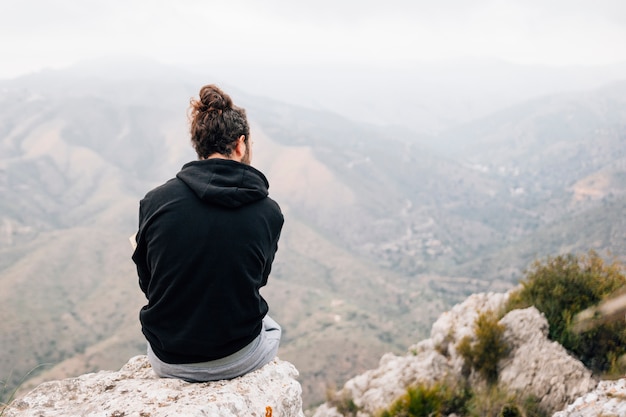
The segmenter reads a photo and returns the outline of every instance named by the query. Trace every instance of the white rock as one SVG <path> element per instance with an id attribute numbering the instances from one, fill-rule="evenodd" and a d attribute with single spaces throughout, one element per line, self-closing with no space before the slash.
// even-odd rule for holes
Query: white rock
<path id="1" fill-rule="evenodd" d="M 301 386 L 295 379 L 299 373 L 291 363 L 276 359 L 259 370 L 233 380 L 202 383 L 188 383 L 181 380 L 159 378 L 154 374 L 146 356 L 134 356 L 119 372 L 103 371 L 63 380 L 43 383 L 22 398 L 15 401 L 4 412 L 5 417 L 73 416 L 96 417 L 121 417 L 210 416 L 229 417 L 252 416 L 263 417 L 270 414 L 275 417 L 303 417 L 301 391 Z"/>
<path id="2" fill-rule="evenodd" d="M 499 384 L 507 387 L 525 396 L 532 395 L 540 399 L 540 404 L 550 410 L 559 410 L 578 397 L 587 393 L 596 387 L 598 381 L 594 379 L 591 372 L 580 361 L 569 355 L 562 345 L 552 341 L 547 338 L 549 326 L 545 317 L 534 307 L 521 310 L 513 310 L 499 321 L 506 327 L 504 337 L 511 349 L 509 357 L 501 361 L 499 371 Z"/>
<path id="3" fill-rule="evenodd" d="M 598 385 L 595 390 L 581 397 L 568 406 L 562 411 L 555 413 L 552 417 L 595 417 L 599 416 L 610 417 L 621 417 L 626 416 L 626 378 L 614 381 L 601 381 Z"/>

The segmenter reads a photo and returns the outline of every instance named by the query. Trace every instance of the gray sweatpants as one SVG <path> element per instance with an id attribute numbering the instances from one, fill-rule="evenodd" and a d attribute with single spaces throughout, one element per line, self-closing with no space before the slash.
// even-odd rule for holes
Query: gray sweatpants
<path id="1" fill-rule="evenodd" d="M 183 364 L 169 364 L 161 361 L 154 353 L 148 342 L 147 355 L 153 369 L 158 376 L 165 378 L 177 378 L 192 382 L 200 382 L 230 379 L 249 373 L 260 368 L 274 359 L 278 350 L 282 331 L 281 327 L 271 317 L 267 316 L 263 319 L 263 329 L 257 338 L 236 353 L 220 359 L 201 363 Z"/>

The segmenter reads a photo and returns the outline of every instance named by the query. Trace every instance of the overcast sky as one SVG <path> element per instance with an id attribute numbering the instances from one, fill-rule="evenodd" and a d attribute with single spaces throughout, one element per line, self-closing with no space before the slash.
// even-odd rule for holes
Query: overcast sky
<path id="1" fill-rule="evenodd" d="M 2 0 L 0 4 L 0 78 L 8 78 L 42 69 L 66 66 L 82 60 L 112 55 L 143 56 L 184 67 L 213 62 L 222 66 L 331 65 L 362 63 L 381 66 L 471 56 L 500 58 L 517 63 L 557 65 L 595 65 L 626 61 L 626 0 L 454 0 L 422 1 L 319 0 L 307 2 L 287 0 Z"/>

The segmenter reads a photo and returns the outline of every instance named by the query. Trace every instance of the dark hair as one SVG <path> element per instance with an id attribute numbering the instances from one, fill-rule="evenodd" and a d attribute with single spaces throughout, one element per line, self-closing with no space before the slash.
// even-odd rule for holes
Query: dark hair
<path id="1" fill-rule="evenodd" d="M 191 141 L 199 158 L 206 158 L 215 153 L 219 153 L 229 157 L 232 153 L 236 140 L 243 134 L 247 144 L 249 137 L 249 127 L 246 115 L 245 109 L 234 106 L 231 98 L 214 84 L 203 86 L 199 93 L 199 99 L 192 98 L 190 102 L 189 115 Z"/>

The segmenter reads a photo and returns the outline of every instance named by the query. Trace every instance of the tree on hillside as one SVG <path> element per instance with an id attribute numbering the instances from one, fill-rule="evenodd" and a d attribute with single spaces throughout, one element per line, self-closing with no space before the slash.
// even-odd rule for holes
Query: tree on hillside
<path id="1" fill-rule="evenodd" d="M 530 306 L 534 306 L 544 314 L 549 323 L 549 337 L 560 343 L 594 372 L 605 373 L 616 373 L 620 371 L 618 359 L 626 353 L 626 320 L 602 323 L 586 332 L 577 332 L 574 328 L 574 318 L 576 314 L 599 303 L 626 286 L 626 278 L 623 265 L 615 260 L 610 263 L 605 262 L 595 251 L 590 251 L 586 254 L 580 255 L 570 254 L 548 257 L 543 261 L 535 261 L 525 274 L 525 278 L 521 283 L 521 289 L 512 294 L 507 307 L 507 311 Z"/>

